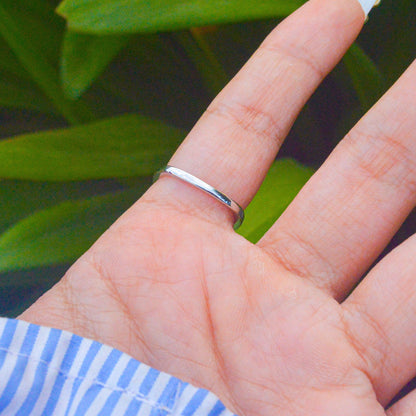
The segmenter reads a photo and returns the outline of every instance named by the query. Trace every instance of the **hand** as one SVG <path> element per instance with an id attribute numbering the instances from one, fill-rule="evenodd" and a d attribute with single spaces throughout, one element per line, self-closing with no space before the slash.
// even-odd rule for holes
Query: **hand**
<path id="1" fill-rule="evenodd" d="M 349 296 L 350 291 L 374 261 L 416 203 L 416 65 L 412 66 L 385 97 L 368 113 L 334 151 L 279 220 L 255 246 L 232 231 L 233 217 L 229 210 L 209 196 L 178 179 L 164 175 L 99 240 L 68 272 L 65 278 L 20 317 L 24 320 L 65 329 L 116 347 L 145 363 L 215 392 L 230 409 L 241 416 L 410 416 L 416 414 L 416 395 L 410 395 L 392 409 L 384 410 L 392 398 L 416 373 L 416 292 L 414 283 L 416 239 L 410 239 L 376 266 Z M 307 99 L 348 48 L 363 26 L 364 14 L 357 0 L 311 0 L 274 30 L 246 66 L 218 96 L 169 163 L 191 173 L 224 192 L 245 207 L 254 196 L 291 125 Z"/>

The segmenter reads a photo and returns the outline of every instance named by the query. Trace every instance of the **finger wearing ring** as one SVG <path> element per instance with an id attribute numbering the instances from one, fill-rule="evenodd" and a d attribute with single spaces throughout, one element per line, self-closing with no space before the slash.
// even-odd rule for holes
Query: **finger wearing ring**
<path id="1" fill-rule="evenodd" d="M 239 228 L 243 222 L 244 218 L 244 211 L 242 207 L 236 202 L 231 199 L 224 194 L 205 182 L 200 179 L 181 169 L 168 165 L 167 165 L 155 173 L 154 178 L 154 183 L 162 174 L 166 173 L 171 175 L 183 181 L 188 183 L 210 195 L 232 210 L 236 218 L 234 225 L 235 230 Z"/>

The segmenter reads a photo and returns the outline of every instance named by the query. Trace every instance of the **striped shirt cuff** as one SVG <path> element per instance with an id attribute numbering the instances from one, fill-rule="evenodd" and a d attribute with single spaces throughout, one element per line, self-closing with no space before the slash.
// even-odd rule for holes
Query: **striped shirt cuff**
<path id="1" fill-rule="evenodd" d="M 92 416 L 126 415 L 131 416 L 234 416 L 215 396 L 206 390 L 199 389 L 174 377 L 151 368 L 115 349 L 64 331 L 43 327 L 12 319 L 0 318 L 0 415 L 33 416 L 41 415 Z"/>

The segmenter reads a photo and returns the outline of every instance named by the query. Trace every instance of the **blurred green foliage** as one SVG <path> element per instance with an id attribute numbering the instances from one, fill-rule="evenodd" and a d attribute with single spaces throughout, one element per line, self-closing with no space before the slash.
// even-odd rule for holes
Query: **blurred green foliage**
<path id="1" fill-rule="evenodd" d="M 0 204 L 0 313 L 15 314 L 58 279 L 67 266 L 81 254 L 149 186 L 151 174 L 167 161 L 178 144 L 216 94 L 238 70 L 265 37 L 279 21 L 302 4 L 304 0 L 227 0 L 64 0 L 61 4 L 56 0 L 2 0 L 0 6 Z M 286 158 L 276 162 L 252 206 L 247 211 L 247 221 L 240 232 L 255 242 L 281 213 L 339 140 L 390 86 L 413 59 L 416 36 L 416 2 L 412 0 L 383 0 L 382 6 L 374 11 L 361 36 L 342 62 L 321 86 L 301 114 L 281 152 Z"/>

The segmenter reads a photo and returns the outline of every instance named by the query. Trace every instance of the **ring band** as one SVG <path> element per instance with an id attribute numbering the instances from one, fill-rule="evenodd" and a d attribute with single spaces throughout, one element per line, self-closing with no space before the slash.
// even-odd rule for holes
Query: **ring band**
<path id="1" fill-rule="evenodd" d="M 234 230 L 238 229 L 243 222 L 244 218 L 244 211 L 242 207 L 237 203 L 228 197 L 205 182 L 198 178 L 181 169 L 168 165 L 167 165 L 155 173 L 153 180 L 155 182 L 163 173 L 167 173 L 188 183 L 200 189 L 213 197 L 231 209 L 235 215 L 236 219 L 234 226 Z"/>

